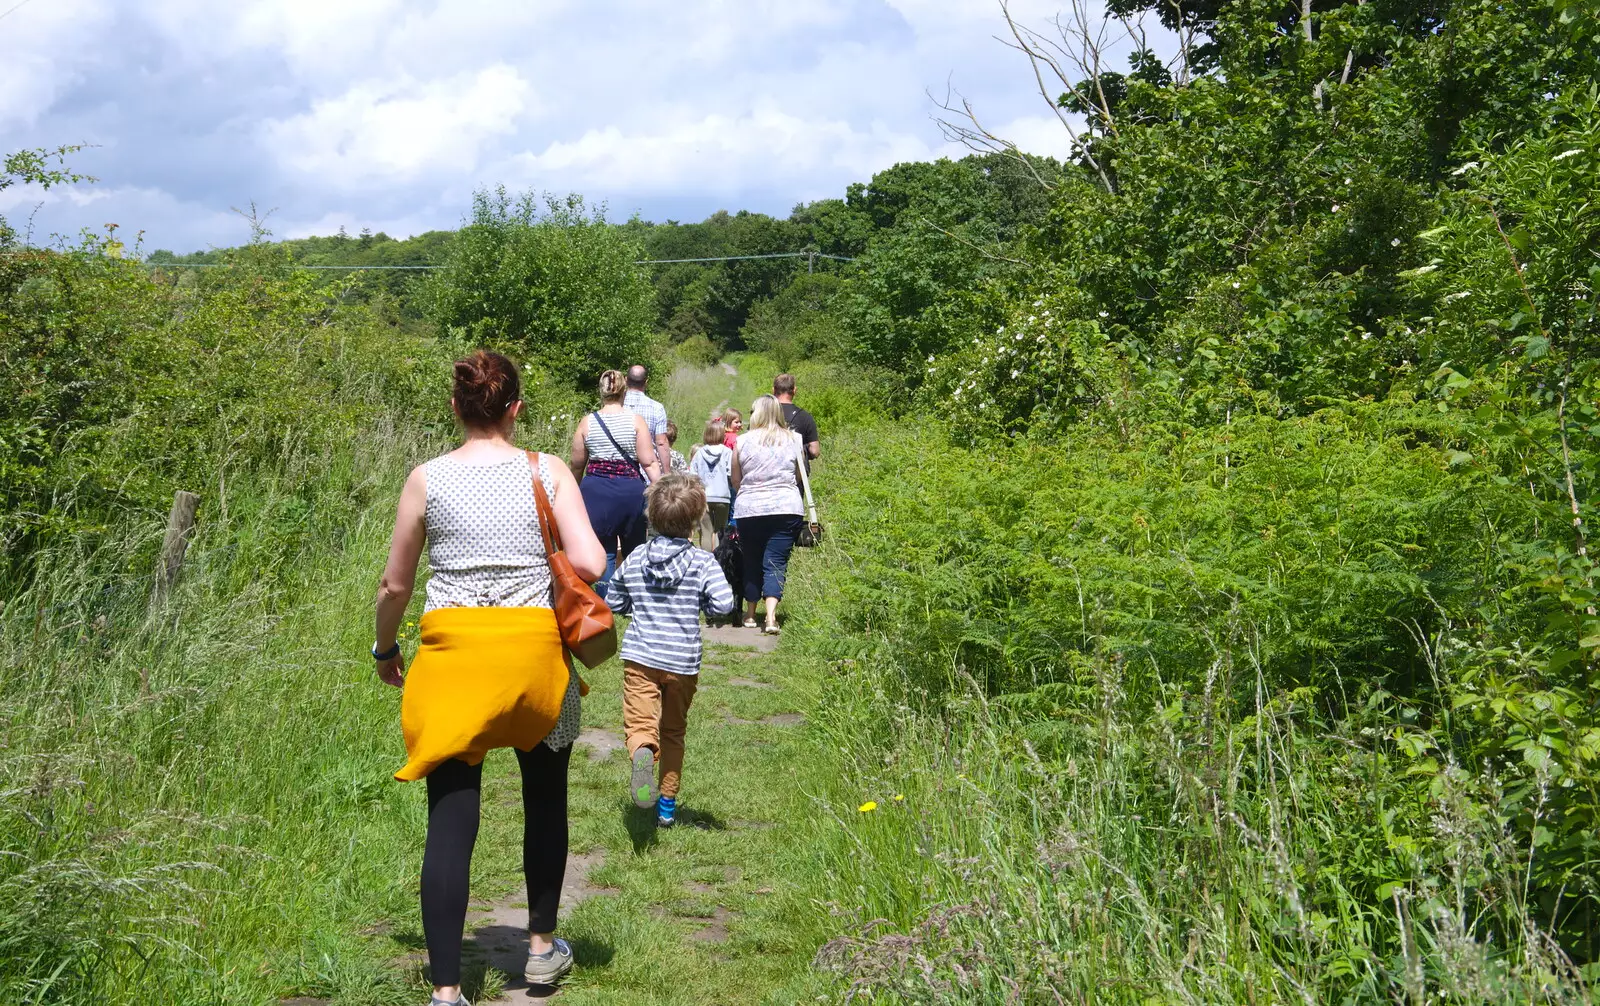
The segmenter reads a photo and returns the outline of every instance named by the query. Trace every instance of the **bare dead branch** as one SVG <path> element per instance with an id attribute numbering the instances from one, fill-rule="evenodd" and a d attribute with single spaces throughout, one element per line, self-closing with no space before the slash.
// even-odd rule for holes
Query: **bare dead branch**
<path id="1" fill-rule="evenodd" d="M 1051 108 L 1052 112 L 1067 131 L 1074 145 L 1097 174 L 1108 192 L 1115 193 L 1115 187 L 1107 172 L 1080 137 L 1078 132 L 1061 108 L 1058 101 L 1049 94 L 1041 67 L 1041 63 L 1049 66 L 1052 72 L 1070 88 L 1071 84 L 1062 71 L 1060 65 L 1038 46 L 1030 45 L 1027 39 L 1035 35 L 1019 26 L 1009 9 L 1008 0 L 998 0 L 1001 11 L 1018 48 L 1027 56 L 1034 73 L 1039 93 Z M 1074 0 L 1077 5 L 1082 0 Z"/>
<path id="2" fill-rule="evenodd" d="M 959 143 L 976 152 L 1001 154 L 1021 164 L 1038 184 L 1047 191 L 1054 191 L 1057 186 L 1040 175 L 1033 158 L 1024 152 L 1014 143 L 993 132 L 981 122 L 971 101 L 947 86 L 946 98 L 941 102 L 929 92 L 929 98 L 943 111 L 950 114 L 952 118 L 934 117 L 946 140 Z M 960 100 L 959 108 L 952 100 L 952 96 Z M 965 119 L 971 126 L 963 124 L 959 119 Z"/>

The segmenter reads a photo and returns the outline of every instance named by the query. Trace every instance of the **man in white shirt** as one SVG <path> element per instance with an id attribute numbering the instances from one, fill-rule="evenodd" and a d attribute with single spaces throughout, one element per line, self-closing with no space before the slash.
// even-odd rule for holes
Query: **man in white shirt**
<path id="1" fill-rule="evenodd" d="M 671 455 L 666 430 L 668 419 L 664 406 L 647 395 L 645 390 L 648 383 L 648 370 L 642 365 L 632 365 L 626 373 L 626 392 L 623 404 L 625 408 L 644 419 L 658 452 L 657 456 L 664 459 Z"/>

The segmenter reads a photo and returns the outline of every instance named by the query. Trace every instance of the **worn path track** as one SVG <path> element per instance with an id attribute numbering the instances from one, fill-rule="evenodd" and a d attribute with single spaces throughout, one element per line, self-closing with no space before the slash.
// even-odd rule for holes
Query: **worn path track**
<path id="1" fill-rule="evenodd" d="M 468 986 L 478 1003 L 511 1004 L 555 997 L 566 1003 L 775 1003 L 817 998 L 816 980 L 808 968 L 812 948 L 794 924 L 800 913 L 815 911 L 800 888 L 804 868 L 789 837 L 805 799 L 793 790 L 790 766 L 805 755 L 806 686 L 785 676 L 779 638 L 739 627 L 707 628 L 707 660 L 691 714 L 678 827 L 662 831 L 626 798 L 628 766 L 620 731 L 619 667 L 612 663 L 586 675 L 593 688 L 584 708 L 584 729 L 571 765 L 571 854 L 558 929 L 575 947 L 578 967 L 560 989 L 527 988 L 520 976 L 525 952 L 526 899 L 519 878 L 520 811 L 514 762 L 496 751 L 486 778 L 483 828 L 474 869 L 474 895 L 500 895 L 476 903 L 468 922 Z"/>

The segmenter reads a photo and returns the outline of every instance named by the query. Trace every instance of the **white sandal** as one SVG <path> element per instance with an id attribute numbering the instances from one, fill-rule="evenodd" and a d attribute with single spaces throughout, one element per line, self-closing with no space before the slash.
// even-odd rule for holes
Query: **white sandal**
<path id="1" fill-rule="evenodd" d="M 754 618 L 747 618 L 743 623 L 743 627 L 748 629 L 751 628 L 757 628 L 758 624 Z"/>

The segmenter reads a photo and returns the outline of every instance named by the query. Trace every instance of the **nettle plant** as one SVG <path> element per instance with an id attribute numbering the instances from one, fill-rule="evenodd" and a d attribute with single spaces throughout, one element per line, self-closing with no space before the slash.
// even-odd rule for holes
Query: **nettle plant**
<path id="1" fill-rule="evenodd" d="M 1125 394 L 1129 384 L 1122 359 L 1095 318 L 1085 317 L 1087 299 L 1074 289 L 1049 293 L 1013 307 L 997 329 L 973 337 L 970 343 L 945 356 L 927 356 L 925 383 L 946 408 L 957 437 L 970 441 L 992 436 L 1058 428 L 1086 417 L 1095 408 Z"/>

